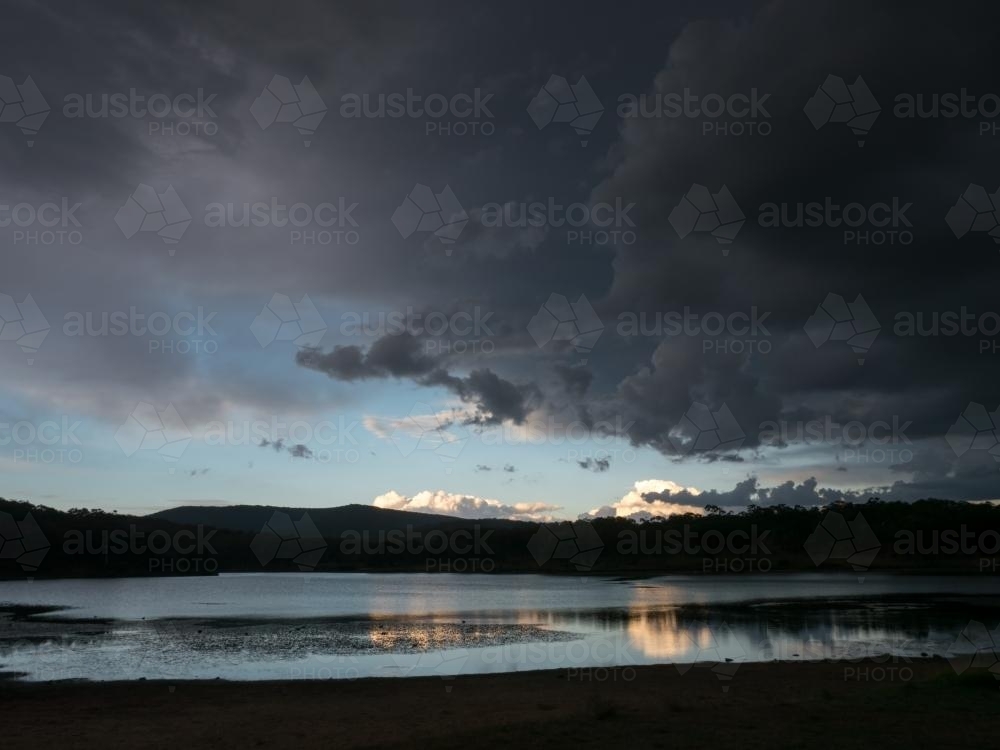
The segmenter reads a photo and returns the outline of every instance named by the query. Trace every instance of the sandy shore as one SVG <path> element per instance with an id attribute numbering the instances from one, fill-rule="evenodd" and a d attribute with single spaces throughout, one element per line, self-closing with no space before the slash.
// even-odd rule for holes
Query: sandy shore
<path id="1" fill-rule="evenodd" d="M 281 747 L 297 748 L 431 747 L 435 748 L 502 747 L 604 748 L 618 746 L 678 748 L 881 747 L 961 748 L 995 746 L 1000 683 L 982 669 L 958 677 L 943 659 L 880 663 L 781 663 L 740 665 L 732 679 L 724 682 L 707 667 L 694 667 L 682 675 L 672 666 L 575 673 L 566 670 L 466 677 L 340 681 L 260 682 L 0 683 L 4 749 L 65 746 L 76 748 Z"/>

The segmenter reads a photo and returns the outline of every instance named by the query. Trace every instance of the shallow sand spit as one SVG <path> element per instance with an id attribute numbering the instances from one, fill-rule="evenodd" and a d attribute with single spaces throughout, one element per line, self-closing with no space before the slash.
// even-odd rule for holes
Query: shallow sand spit
<path id="1" fill-rule="evenodd" d="M 3 744 L 6 749 L 63 746 L 78 748 L 278 747 L 307 748 L 427 747 L 442 748 L 497 747 L 603 748 L 621 746 L 677 748 L 843 748 L 847 747 L 958 748 L 995 746 L 1000 684 L 986 669 L 970 669 L 959 677 L 947 660 L 742 664 L 728 680 L 705 664 L 681 672 L 672 665 L 592 672 L 559 670 L 469 677 L 237 683 L 223 681 L 29 684 L 15 681 L 0 682 L 0 703 L 3 707 Z"/>

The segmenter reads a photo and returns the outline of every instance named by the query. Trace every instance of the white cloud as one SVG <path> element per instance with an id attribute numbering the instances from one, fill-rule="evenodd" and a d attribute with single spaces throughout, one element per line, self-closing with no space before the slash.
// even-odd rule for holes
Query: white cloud
<path id="1" fill-rule="evenodd" d="M 664 517 L 675 514 L 694 513 L 703 514 L 703 508 L 693 505 L 675 503 L 660 499 L 645 499 L 644 496 L 653 493 L 669 493 L 673 495 L 683 493 L 686 498 L 699 495 L 701 490 L 691 487 L 684 487 L 670 480 L 649 479 L 636 481 L 631 489 L 617 502 L 594 509 L 585 515 L 589 517 L 628 517 L 636 520 L 658 516 Z"/>
<path id="2" fill-rule="evenodd" d="M 436 513 L 472 519 L 504 519 L 530 521 L 547 521 L 554 520 L 554 512 L 561 510 L 561 506 L 542 503 L 522 503 L 506 504 L 497 500 L 468 495 L 449 493 L 442 490 L 432 491 L 426 490 L 411 496 L 406 496 L 394 491 L 390 491 L 376 497 L 373 501 L 373 506 L 389 509 Z"/>

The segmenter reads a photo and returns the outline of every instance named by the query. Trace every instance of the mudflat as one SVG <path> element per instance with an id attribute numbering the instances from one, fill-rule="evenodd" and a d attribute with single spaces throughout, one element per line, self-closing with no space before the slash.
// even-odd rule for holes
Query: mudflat
<path id="1" fill-rule="evenodd" d="M 984 669 L 974 669 L 958 676 L 944 659 L 845 662 L 741 664 L 730 679 L 722 679 L 705 664 L 681 672 L 670 665 L 608 670 L 556 670 L 446 678 L 385 678 L 338 681 L 231 682 L 222 681 L 81 683 L 69 682 L 35 684 L 0 680 L 4 749 L 67 746 L 75 748 L 243 748 L 248 747 L 331 748 L 441 748 L 494 747 L 603 748 L 623 746 L 677 748 L 846 748 L 958 748 L 994 746 L 1000 697 L 1000 682 Z"/>

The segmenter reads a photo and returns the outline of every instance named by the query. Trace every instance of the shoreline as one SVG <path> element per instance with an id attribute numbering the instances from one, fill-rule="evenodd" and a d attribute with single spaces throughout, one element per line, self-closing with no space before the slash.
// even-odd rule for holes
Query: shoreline
<path id="1" fill-rule="evenodd" d="M 456 677 L 368 678 L 349 681 L 164 681 L 24 683 L 0 681 L 0 698 L 5 706 L 5 748 L 26 748 L 67 741 L 78 748 L 212 746 L 218 747 L 283 746 L 327 748 L 412 747 L 458 748 L 476 744 L 593 748 L 621 745 L 703 748 L 728 746 L 838 748 L 853 746 L 912 747 L 988 746 L 993 743 L 1000 682 L 980 668 L 958 676 L 945 659 L 900 659 L 885 661 L 748 663 L 729 670 L 732 679 L 722 679 L 704 663 L 681 671 L 672 664 L 613 669 L 546 670 Z"/>
<path id="2" fill-rule="evenodd" d="M 950 576 L 973 577 L 987 575 L 984 569 L 975 569 L 967 565 L 929 567 L 907 566 L 877 568 L 873 567 L 865 571 L 856 571 L 844 566 L 799 567 L 773 568 L 766 571 L 757 570 L 716 572 L 692 567 L 636 569 L 607 569 L 578 571 L 554 569 L 501 569 L 490 571 L 446 571 L 418 567 L 354 568 L 314 570 L 282 569 L 242 569 L 216 570 L 210 573 L 133 573 L 125 575 L 96 575 L 89 571 L 86 575 L 0 575 L 0 583 L 46 581 L 154 579 L 165 578 L 211 578 L 225 575 L 338 574 L 373 575 L 377 574 L 406 575 L 419 574 L 423 575 L 488 576 L 540 576 L 556 578 L 607 578 L 625 581 L 674 576 L 691 576 L 709 578 L 745 578 L 757 576 L 781 576 L 811 574 L 839 574 L 864 578 L 871 575 L 912 576 Z"/>

